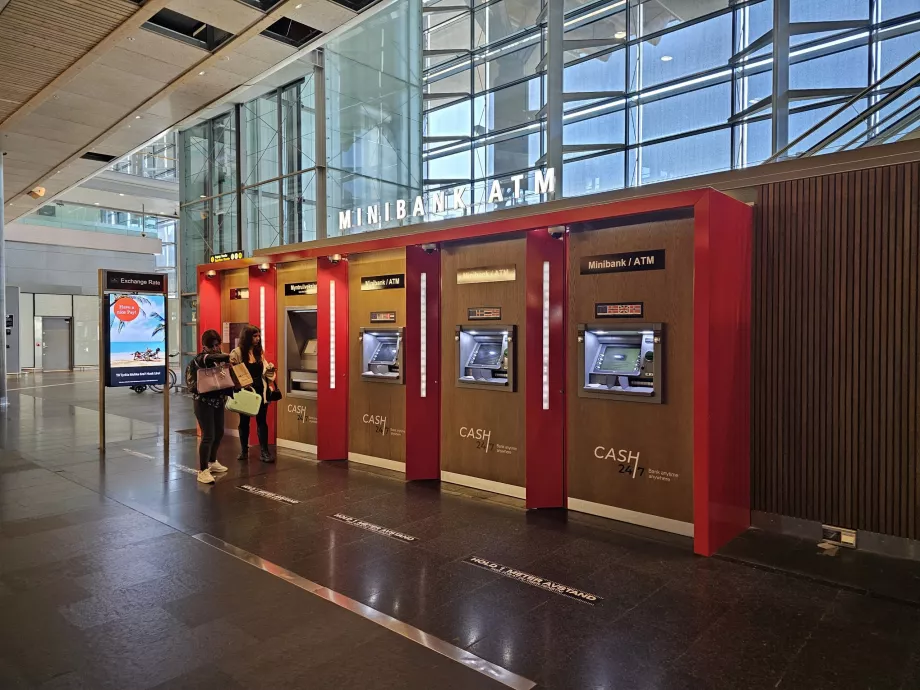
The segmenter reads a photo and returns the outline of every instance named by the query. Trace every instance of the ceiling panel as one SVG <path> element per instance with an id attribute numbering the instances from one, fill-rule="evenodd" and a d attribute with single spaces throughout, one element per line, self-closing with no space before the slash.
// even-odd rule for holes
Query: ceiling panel
<path id="1" fill-rule="evenodd" d="M 149 56 L 174 65 L 187 68 L 207 57 L 209 53 L 205 50 L 171 38 L 140 28 L 115 45 L 119 48 Z"/>
<path id="2" fill-rule="evenodd" d="M 167 5 L 170 9 L 203 22 L 234 34 L 239 34 L 247 27 L 264 16 L 261 12 L 242 3 L 237 0 L 173 0 Z"/>
<path id="3" fill-rule="evenodd" d="M 96 64 L 108 66 L 136 76 L 142 77 L 165 84 L 172 81 L 193 66 L 194 62 L 181 66 L 166 62 L 153 57 L 119 48 L 115 48 L 101 56 Z"/>
<path id="4" fill-rule="evenodd" d="M 139 6 L 129 0 L 95 0 L 91 3 L 72 0 L 10 0 L 0 16 L 0 93 L 4 100 L 0 102 L 0 119 L 3 119 L 36 94 L 134 13 Z"/>
<path id="5" fill-rule="evenodd" d="M 64 91 L 59 91 L 39 106 L 34 112 L 49 117 L 64 119 L 100 128 L 100 132 L 116 122 L 133 109 L 130 104 L 115 104 Z"/>
<path id="6" fill-rule="evenodd" d="M 251 39 L 238 48 L 235 48 L 235 52 L 247 57 L 255 59 L 273 65 L 289 57 L 298 51 L 293 47 L 276 40 L 259 35 Z"/>
<path id="7" fill-rule="evenodd" d="M 295 9 L 296 6 L 287 7 L 283 10 L 283 14 L 304 24 L 325 32 L 331 31 L 356 15 L 356 13 L 342 6 L 327 0 L 304 0 L 300 9 Z"/>
<path id="8" fill-rule="evenodd" d="M 110 103 L 136 105 L 141 103 L 163 88 L 164 83 L 135 75 L 95 62 L 66 84 L 63 90 Z"/>
<path id="9" fill-rule="evenodd" d="M 24 119 L 16 124 L 12 131 L 49 140 L 73 145 L 78 148 L 88 141 L 99 135 L 100 128 L 65 120 L 32 113 L 29 118 Z"/>

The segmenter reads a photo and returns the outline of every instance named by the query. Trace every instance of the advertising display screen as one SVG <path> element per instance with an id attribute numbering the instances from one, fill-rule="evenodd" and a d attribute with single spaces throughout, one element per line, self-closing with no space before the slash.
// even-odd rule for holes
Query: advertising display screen
<path id="1" fill-rule="evenodd" d="M 106 343 L 106 385 L 110 387 L 124 387 L 165 383 L 168 356 L 166 350 L 166 313 L 165 296 L 158 294 L 138 294 L 112 293 L 106 295 L 108 306 L 108 326 L 104 335 Z"/>
<path id="2" fill-rule="evenodd" d="M 625 374 L 635 372 L 640 354 L 641 348 L 637 347 L 628 347 L 613 345 L 606 345 L 602 354 L 597 364 L 595 371 L 599 372 L 620 373 Z"/>

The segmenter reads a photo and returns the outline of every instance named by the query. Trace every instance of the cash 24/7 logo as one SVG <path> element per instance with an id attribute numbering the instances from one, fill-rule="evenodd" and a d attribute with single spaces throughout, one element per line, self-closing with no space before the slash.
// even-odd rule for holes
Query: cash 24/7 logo
<path id="1" fill-rule="evenodd" d="M 594 450 L 594 456 L 599 459 L 608 460 L 613 460 L 620 463 L 619 473 L 629 475 L 633 478 L 644 476 L 645 468 L 639 466 L 640 456 L 640 452 L 635 452 L 625 449 L 620 449 L 610 448 L 603 446 L 597 446 Z"/>
<path id="2" fill-rule="evenodd" d="M 365 413 L 362 418 L 362 423 L 374 426 L 374 431 L 383 435 L 386 435 L 387 431 L 387 416 L 369 414 Z"/>
<path id="3" fill-rule="evenodd" d="M 491 430 L 462 426 L 459 433 L 461 438 L 467 438 L 475 441 L 477 449 L 481 449 L 488 453 L 491 446 Z"/>

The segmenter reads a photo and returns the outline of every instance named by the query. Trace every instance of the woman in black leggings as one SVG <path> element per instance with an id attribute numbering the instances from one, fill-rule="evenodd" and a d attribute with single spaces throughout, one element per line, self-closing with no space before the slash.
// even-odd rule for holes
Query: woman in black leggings
<path id="1" fill-rule="evenodd" d="M 239 346 L 230 352 L 230 361 L 232 365 L 245 364 L 253 381 L 251 389 L 262 397 L 262 403 L 256 417 L 257 432 L 261 448 L 261 461 L 267 463 L 273 463 L 274 459 L 269 451 L 267 415 L 271 382 L 275 380 L 275 367 L 264 358 L 261 337 L 261 332 L 259 328 L 249 325 L 244 328 L 240 337 Z M 239 461 L 244 462 L 248 460 L 248 445 L 250 429 L 250 417 L 241 414 L 238 428 L 241 447 Z"/>
<path id="2" fill-rule="evenodd" d="M 201 433 L 199 449 L 199 466 L 198 481 L 205 484 L 214 484 L 213 474 L 226 472 L 227 468 L 217 460 L 218 449 L 224 433 L 224 408 L 226 400 L 232 389 L 228 389 L 201 393 L 197 393 L 197 373 L 199 369 L 215 367 L 220 363 L 229 361 L 229 355 L 220 352 L 221 336 L 214 330 L 206 330 L 202 336 L 202 350 L 192 361 L 188 369 L 186 385 L 193 395 L 193 407 Z"/>

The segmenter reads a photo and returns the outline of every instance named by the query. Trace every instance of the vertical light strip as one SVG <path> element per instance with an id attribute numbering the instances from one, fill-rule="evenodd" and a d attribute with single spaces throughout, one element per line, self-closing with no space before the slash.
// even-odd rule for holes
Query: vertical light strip
<path id="1" fill-rule="evenodd" d="M 265 329 L 265 287 L 261 285 L 260 290 L 260 329 L 262 333 L 263 344 L 266 338 Z"/>
<path id="2" fill-rule="evenodd" d="M 336 316 L 335 293 L 335 281 L 330 279 L 330 290 L 329 321 L 330 334 L 329 338 L 330 376 L 330 389 L 335 389 L 336 385 Z"/>
<path id="3" fill-rule="evenodd" d="M 420 290 L 420 397 L 424 399 L 427 395 L 427 273 L 421 273 Z"/>
<path id="4" fill-rule="evenodd" d="M 549 261 L 544 261 L 543 266 L 543 288 L 542 313 L 542 410 L 549 410 L 550 403 L 549 390 L 549 336 L 550 332 L 549 327 L 550 305 L 550 265 Z"/>

